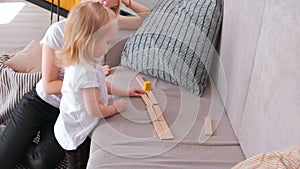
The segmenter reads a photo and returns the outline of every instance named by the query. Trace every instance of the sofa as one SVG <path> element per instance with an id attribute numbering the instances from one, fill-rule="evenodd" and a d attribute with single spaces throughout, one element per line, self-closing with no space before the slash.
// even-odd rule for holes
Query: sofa
<path id="1" fill-rule="evenodd" d="M 90 157 L 87 168 L 124 169 L 147 168 L 179 168 L 223 169 L 228 168 L 274 168 L 282 166 L 282 168 L 300 168 L 300 133 L 297 126 L 300 122 L 300 114 L 298 110 L 300 103 L 300 94 L 298 88 L 300 81 L 299 59 L 300 32 L 298 28 L 300 24 L 300 2 L 292 0 L 283 1 L 275 0 L 224 0 L 222 7 L 222 26 L 216 42 L 212 42 L 216 48 L 207 71 L 208 75 L 206 83 L 198 94 L 191 92 L 191 88 L 187 88 L 152 75 L 152 71 L 137 71 L 144 63 L 135 67 L 128 64 L 124 58 L 131 51 L 127 49 L 132 40 L 142 31 L 120 30 L 115 38 L 113 47 L 104 58 L 104 62 L 113 66 L 113 70 L 107 79 L 114 84 L 121 87 L 140 87 L 135 77 L 140 76 L 150 81 L 152 90 L 159 103 L 166 121 L 174 137 L 174 140 L 160 140 L 155 131 L 146 110 L 146 107 L 141 98 L 124 98 L 128 103 L 128 110 L 120 114 L 106 119 L 102 119 L 90 135 L 92 139 Z M 213 133 L 211 136 L 206 135 L 204 121 L 205 117 L 211 117 Z M 136 0 L 153 9 L 159 2 Z M 143 58 L 146 53 L 136 53 Z M 120 97 L 110 97 L 111 101 Z M 134 58 L 131 62 L 135 62 Z"/>
<path id="2" fill-rule="evenodd" d="M 283 149 L 293 146 L 292 150 L 297 151 L 299 156 L 300 133 L 297 129 L 300 120 L 297 108 L 299 104 L 300 94 L 296 89 L 299 83 L 300 71 L 297 67 L 300 63 L 299 55 L 300 32 L 297 28 L 300 22 L 299 11 L 300 3 L 295 1 L 271 1 L 267 0 L 255 1 L 224 0 L 224 8 L 219 53 L 212 62 L 210 70 L 210 82 L 201 97 L 194 97 L 182 90 L 165 81 L 130 69 L 123 66 L 117 66 L 109 79 L 112 83 L 122 87 L 131 86 L 139 86 L 134 77 L 138 75 L 151 81 L 154 93 L 158 98 L 161 107 L 164 107 L 164 115 L 174 135 L 174 140 L 161 140 L 156 136 L 152 124 L 148 121 L 145 106 L 141 99 L 130 99 L 130 110 L 123 114 L 112 117 L 100 122 L 92 134 L 92 141 L 90 157 L 88 168 L 198 168 L 231 168 L 239 163 L 256 155 Z M 205 135 L 204 119 L 207 115 L 212 117 L 214 133 L 210 138 Z M 122 55 L 121 51 L 115 50 L 113 56 L 108 56 L 106 60 L 114 65 L 118 65 L 122 59 L 113 57 Z M 118 49 L 122 49 L 126 40 L 119 43 Z M 257 158 L 257 164 L 262 163 L 261 158 Z M 193 111 L 196 111 L 196 116 L 191 115 Z M 197 110 L 193 110 L 193 104 Z M 286 165 L 285 168 L 293 168 Z M 188 102 L 184 102 L 187 98 Z"/>

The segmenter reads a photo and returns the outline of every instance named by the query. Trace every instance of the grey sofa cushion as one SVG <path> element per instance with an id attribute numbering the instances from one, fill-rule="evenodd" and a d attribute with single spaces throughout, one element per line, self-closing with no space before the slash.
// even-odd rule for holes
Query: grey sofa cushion
<path id="1" fill-rule="evenodd" d="M 183 1 L 163 0 L 157 2 L 149 15 L 146 19 L 141 27 L 126 43 L 122 56 L 121 64 L 132 69 L 167 81 L 180 86 L 197 95 L 201 95 L 207 83 L 209 73 L 205 70 L 209 70 L 212 57 L 215 53 L 215 46 L 218 40 L 222 16 L 223 5 L 221 0 L 203 0 Z"/>

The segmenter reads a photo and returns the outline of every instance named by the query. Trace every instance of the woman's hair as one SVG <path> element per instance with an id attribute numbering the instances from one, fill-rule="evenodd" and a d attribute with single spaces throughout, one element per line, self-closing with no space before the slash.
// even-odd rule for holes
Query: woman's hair
<path id="1" fill-rule="evenodd" d="M 82 1 L 72 8 L 68 15 L 65 27 L 64 34 L 64 44 L 60 51 L 57 54 L 57 60 L 58 66 L 65 67 L 80 61 L 86 61 L 92 63 L 96 63 L 96 60 L 94 56 L 94 45 L 95 38 L 93 35 L 103 26 L 107 24 L 117 17 L 113 11 L 94 1 Z"/>

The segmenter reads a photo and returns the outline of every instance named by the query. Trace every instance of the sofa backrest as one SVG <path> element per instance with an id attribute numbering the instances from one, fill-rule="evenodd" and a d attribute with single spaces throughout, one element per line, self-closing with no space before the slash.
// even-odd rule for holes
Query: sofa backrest
<path id="1" fill-rule="evenodd" d="M 233 128 L 236 135 L 239 140 L 246 157 L 265 152 L 283 148 L 292 145 L 300 145 L 300 132 L 297 125 L 300 124 L 300 56 L 300 1 L 290 0 L 283 1 L 279 0 L 224 0 L 224 12 L 221 47 L 220 55 L 222 67 L 219 71 L 224 71 L 225 75 L 225 79 L 216 79 L 216 81 L 225 81 L 227 86 L 218 86 L 222 90 L 226 90 L 226 96 L 223 96 L 224 104 Z"/>

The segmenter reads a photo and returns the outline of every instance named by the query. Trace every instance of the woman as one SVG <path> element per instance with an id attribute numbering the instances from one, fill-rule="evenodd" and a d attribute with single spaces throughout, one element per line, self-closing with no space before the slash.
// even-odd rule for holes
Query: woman
<path id="1" fill-rule="evenodd" d="M 61 21 L 50 26 L 45 35 L 41 41 L 42 48 L 42 79 L 37 83 L 36 88 L 24 95 L 17 107 L 16 107 L 8 124 L 0 138 L 0 165 L 2 169 L 14 169 L 18 162 L 23 162 L 27 166 L 33 169 L 53 169 L 64 156 L 64 151 L 57 142 L 54 136 L 54 132 L 53 128 L 59 113 L 59 108 L 63 75 L 63 71 L 55 65 L 55 52 L 61 48 L 63 44 L 63 33 L 65 21 Z M 125 17 L 119 16 L 120 20 L 119 25 L 122 28 L 133 29 L 138 27 L 142 22 L 142 17 Z M 146 12 L 148 9 L 130 0 L 122 0 L 122 2 L 136 12 Z M 108 0 L 106 6 L 118 13 L 119 12 L 120 4 L 120 0 Z M 40 139 L 38 144 L 32 142 L 36 136 L 40 132 Z M 106 73 L 108 73 L 110 69 L 106 68 Z M 132 24 L 138 22 L 138 24 Z"/>

